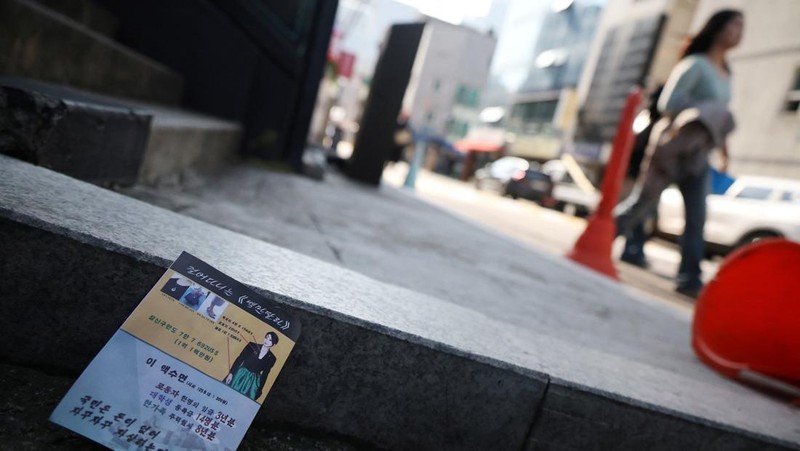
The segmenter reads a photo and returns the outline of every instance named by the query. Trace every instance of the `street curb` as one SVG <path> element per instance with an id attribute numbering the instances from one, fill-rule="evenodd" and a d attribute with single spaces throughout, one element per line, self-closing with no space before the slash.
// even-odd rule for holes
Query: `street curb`
<path id="1" fill-rule="evenodd" d="M 16 283 L 5 288 L 1 299 L 8 308 L 0 323 L 7 332 L 0 354 L 22 365 L 49 365 L 75 373 L 87 363 L 182 249 L 200 257 L 284 307 L 304 324 L 304 332 L 255 424 L 281 423 L 355 439 L 379 447 L 397 449 L 605 449 L 614 439 L 630 445 L 623 449 L 674 449 L 695 442 L 714 450 L 720 443 L 743 449 L 792 449 L 800 439 L 792 429 L 789 407 L 760 397 L 714 376 L 697 381 L 657 368 L 503 324 L 478 313 L 411 291 L 380 283 L 352 272 L 26 164 L 0 156 L 0 251 L 15 258 L 4 261 L 4 274 Z M 716 409 L 745 404 L 752 408 L 746 419 Z M 624 377 L 630 392 L 616 395 L 603 386 Z M 772 428 L 751 425 L 752 413 L 771 419 Z M 581 443 L 574 431 L 579 424 L 594 443 Z M 695 405 L 702 388 L 707 402 Z M 649 400 L 662 398 L 664 405 Z M 686 398 L 672 403 L 670 397 Z"/>

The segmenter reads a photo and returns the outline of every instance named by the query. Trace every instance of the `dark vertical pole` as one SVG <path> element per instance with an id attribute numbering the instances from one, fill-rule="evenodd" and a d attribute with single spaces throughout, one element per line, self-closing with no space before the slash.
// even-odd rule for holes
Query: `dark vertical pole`
<path id="1" fill-rule="evenodd" d="M 394 136 L 401 107 L 424 28 L 424 23 L 417 24 L 404 24 L 392 26 L 375 69 L 354 149 L 348 165 L 348 176 L 356 180 L 374 185 L 379 185 L 385 162 L 394 146 Z"/>
<path id="2" fill-rule="evenodd" d="M 326 62 L 326 57 L 338 4 L 338 0 L 325 0 L 317 2 L 314 24 L 310 34 L 309 47 L 305 56 L 306 67 L 300 86 L 298 105 L 291 127 L 284 156 L 294 170 L 299 172 L 302 168 L 302 157 L 306 142 L 320 81 L 323 75 Z"/>

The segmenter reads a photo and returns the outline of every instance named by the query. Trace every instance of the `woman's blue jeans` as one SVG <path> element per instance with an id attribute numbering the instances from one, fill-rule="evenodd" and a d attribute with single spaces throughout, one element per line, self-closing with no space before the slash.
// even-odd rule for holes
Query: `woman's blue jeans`
<path id="1" fill-rule="evenodd" d="M 707 160 L 708 149 L 712 146 L 711 136 L 701 125 L 693 123 L 683 127 L 667 139 L 660 142 L 655 149 L 640 187 L 638 198 L 616 218 L 617 234 L 627 236 L 626 252 L 631 252 L 643 248 L 645 236 L 641 229 L 637 230 L 648 216 L 656 210 L 662 192 L 671 184 L 676 183 L 683 197 L 685 210 L 685 227 L 681 242 L 681 262 L 676 280 L 679 287 L 693 288 L 702 286 L 700 264 L 705 252 L 705 245 L 703 234 L 706 216 L 706 196 L 709 191 L 709 168 Z"/>

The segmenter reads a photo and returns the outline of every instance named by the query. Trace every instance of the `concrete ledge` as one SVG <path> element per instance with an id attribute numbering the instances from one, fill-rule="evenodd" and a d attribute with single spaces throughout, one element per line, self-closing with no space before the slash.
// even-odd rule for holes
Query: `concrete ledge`
<path id="1" fill-rule="evenodd" d="M 184 111 L 160 107 L 141 105 L 140 109 L 153 115 L 153 120 L 139 177 L 141 183 L 152 185 L 176 175 L 189 168 L 196 169 L 219 167 L 236 159 L 240 148 L 242 133 L 242 129 L 239 124 Z"/>
<path id="2" fill-rule="evenodd" d="M 553 380 L 550 385 L 525 450 L 588 451 L 621 450 L 639 451 L 704 450 L 780 450 L 785 448 L 779 445 L 766 443 L 756 436 L 729 429 L 702 419 L 684 417 L 666 412 L 656 412 L 625 399 L 614 399 L 562 381 Z"/>
<path id="3" fill-rule="evenodd" d="M 175 105 L 182 99 L 183 77 L 161 64 L 122 46 L 103 35 L 90 30 L 79 23 L 29 0 L 0 0 L 0 73 L 5 75 L 34 78 L 117 96 Z"/>
<path id="4" fill-rule="evenodd" d="M 466 353 L 435 343 L 378 325 L 366 328 L 363 322 L 316 307 L 297 308 L 301 302 L 293 299 L 289 309 L 303 322 L 305 331 L 255 425 L 280 424 L 349 437 L 380 447 L 411 449 L 490 449 L 501 443 L 521 449 L 547 381 L 545 376 L 484 358 L 473 359 Z M 169 264 L 168 259 L 158 255 L 146 255 L 77 230 L 67 231 L 58 224 L 48 224 L 10 211 L 3 195 L 0 229 L 0 252 L 17 258 L 3 261 L 2 272 L 15 280 L 13 287 L 3 286 L 0 302 L 9 309 L 0 321 L 0 327 L 8 332 L 0 347 L 0 356 L 15 363 L 77 375 L 122 322 Z M 257 252 L 242 256 L 245 270 L 248 260 L 270 258 L 262 252 L 271 248 L 254 240 L 172 214 L 179 222 L 172 225 L 216 242 L 233 251 L 234 240 L 243 239 L 239 251 L 255 246 Z M 159 215 L 164 211 L 102 190 L 118 199 Z M 365 283 L 357 275 L 343 273 L 342 284 Z M 284 304 L 290 299 L 260 288 L 260 292 Z M 2 168 L 20 165 L 12 160 L 4 160 Z M 119 225 L 120 214 L 111 214 L 109 220 Z M 75 188 L 76 180 L 62 188 Z M 48 171 L 47 176 L 64 177 Z M 170 241 L 171 231 L 162 236 Z M 0 191 L 7 195 L 7 184 Z M 406 291 L 402 297 L 414 295 Z"/>
<path id="5" fill-rule="evenodd" d="M 0 153 L 5 153 L 68 175 L 94 183 L 130 185 L 136 182 L 155 184 L 171 177 L 178 177 L 184 170 L 216 167 L 236 159 L 242 135 L 241 127 L 236 123 L 178 109 L 105 96 L 68 87 L 13 77 L 0 77 Z"/>
<path id="6" fill-rule="evenodd" d="M 520 450 L 546 384 L 546 379 L 475 361 L 462 355 L 453 355 L 318 314 L 292 309 L 309 333 L 303 335 L 255 424 L 262 426 L 275 423 L 355 438 L 381 447 L 412 449 L 490 449 L 498 442 L 510 442 Z M 144 262 L 48 232 L 6 221 L 0 219 L 0 250 L 18 258 L 3 265 L 3 271 L 21 290 L 1 295 L 3 305 L 11 305 L 0 326 L 8 332 L 0 347 L 0 355 L 16 363 L 76 376 L 85 367 L 166 268 Z M 48 265 L 41 265 L 40 256 L 50 255 Z M 47 340 L 29 339 L 31 331 Z M 27 260 L 31 265 L 18 264 Z"/>
<path id="7" fill-rule="evenodd" d="M 64 93 L 41 91 L 39 86 L 19 80 L 0 78 L 0 153 L 5 153 L 91 183 L 131 185 L 137 181 L 144 154 L 150 128 L 151 115 L 118 105 L 84 102 Z"/>
<path id="8" fill-rule="evenodd" d="M 304 333 L 257 420 L 257 424 L 286 424 L 324 433 L 340 434 L 375 446 L 406 449 L 676 449 L 690 442 L 706 449 L 799 449 L 798 411 L 696 367 L 658 367 L 498 322 L 478 313 L 427 296 L 377 282 L 360 275 L 91 186 L 0 155 L 0 254 L 15 257 L 2 260 L 3 275 L 14 283 L 3 284 L 0 299 L 6 309 L 0 320 L 7 338 L 0 343 L 0 355 L 22 364 L 46 366 L 75 374 L 94 355 L 176 255 L 185 249 L 285 306 L 304 323 Z M 640 303 L 631 303 L 630 309 L 647 308 Z"/>

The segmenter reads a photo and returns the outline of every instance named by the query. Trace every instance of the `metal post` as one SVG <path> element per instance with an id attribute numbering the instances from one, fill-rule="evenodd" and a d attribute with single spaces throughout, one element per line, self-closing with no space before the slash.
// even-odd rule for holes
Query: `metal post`
<path id="1" fill-rule="evenodd" d="M 413 157 L 404 183 L 404 187 L 412 190 L 415 188 L 416 176 L 424 161 L 424 158 L 427 147 L 427 139 L 423 134 L 419 134 L 416 138 L 415 152 Z"/>

